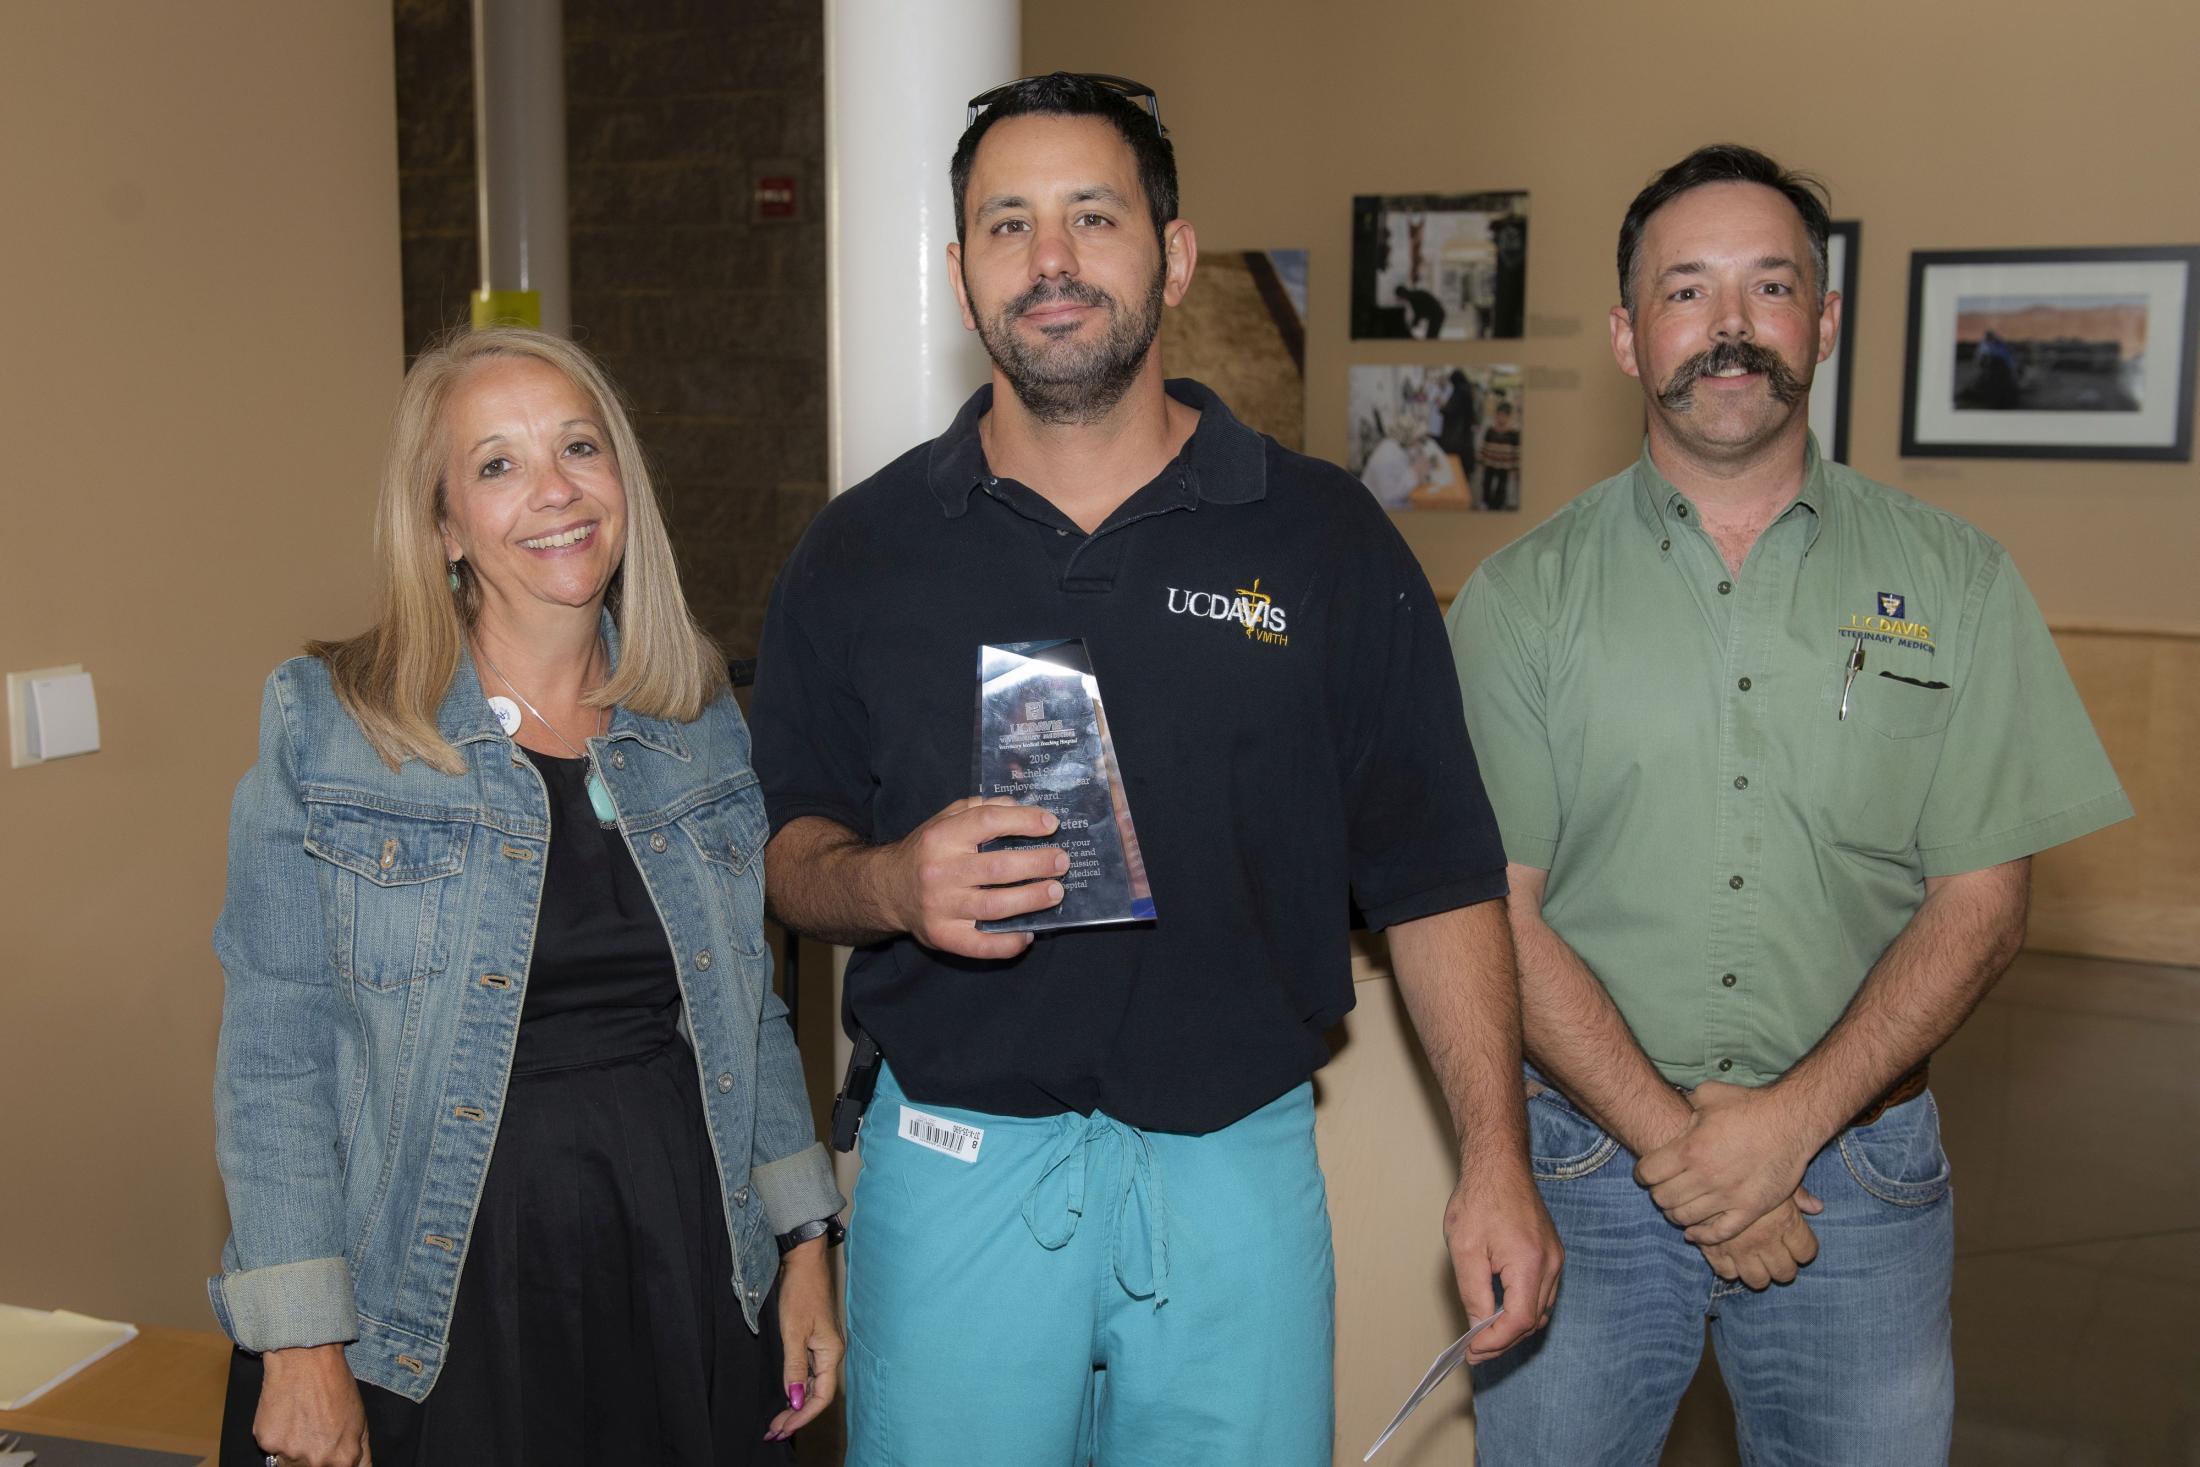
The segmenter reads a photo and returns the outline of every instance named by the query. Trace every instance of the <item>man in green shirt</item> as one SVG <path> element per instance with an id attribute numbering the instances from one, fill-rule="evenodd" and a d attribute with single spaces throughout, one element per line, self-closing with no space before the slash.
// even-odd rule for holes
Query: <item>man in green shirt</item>
<path id="1" fill-rule="evenodd" d="M 1965 522 L 1822 459 L 1807 427 L 1808 383 L 1837 340 L 1841 303 L 1825 286 L 1826 208 L 1814 184 L 1749 149 L 1720 145 L 1676 163 L 1637 196 L 1621 229 L 1614 357 L 1642 385 L 1649 426 L 1643 457 L 1483 564 L 1453 609 L 1451 627 L 1470 729 L 1506 844 L 1522 977 L 1535 1172 L 1568 1253 L 1567 1284 L 1540 1345 L 1474 1371 L 1482 1460 L 1507 1466 L 1651 1461 L 1698 1361 L 1708 1318 L 1748 1459 L 1916 1465 L 1945 1459 L 1954 1415 L 1949 1315 L 1953 1207 L 1925 1067 L 2022 945 L 2031 855 L 2131 814 L 2033 601 L 2002 547 Z"/>

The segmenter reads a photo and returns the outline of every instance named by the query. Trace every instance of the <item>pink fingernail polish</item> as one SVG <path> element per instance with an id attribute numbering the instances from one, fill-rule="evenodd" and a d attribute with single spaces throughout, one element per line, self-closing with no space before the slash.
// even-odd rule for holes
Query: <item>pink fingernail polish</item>
<path id="1" fill-rule="evenodd" d="M 799 1411 L 804 1408 L 807 1394 L 807 1388 L 804 1382 L 797 1381 L 788 1384 L 786 1394 L 792 1409 Z"/>

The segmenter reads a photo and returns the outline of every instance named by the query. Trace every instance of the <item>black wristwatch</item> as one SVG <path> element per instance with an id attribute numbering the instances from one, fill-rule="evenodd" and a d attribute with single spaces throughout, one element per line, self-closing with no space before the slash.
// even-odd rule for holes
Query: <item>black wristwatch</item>
<path id="1" fill-rule="evenodd" d="M 837 1217 L 827 1217 L 802 1224 L 790 1231 L 777 1235 L 778 1251 L 783 1255 L 805 1242 L 821 1237 L 825 1238 L 828 1248 L 842 1244 L 847 1231 Z"/>

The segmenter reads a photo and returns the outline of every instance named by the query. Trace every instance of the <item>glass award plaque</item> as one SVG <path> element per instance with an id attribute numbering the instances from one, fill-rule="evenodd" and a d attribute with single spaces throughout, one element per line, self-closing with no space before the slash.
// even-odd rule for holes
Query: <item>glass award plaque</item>
<path id="1" fill-rule="evenodd" d="M 1051 837 L 1002 837 L 983 846 L 987 850 L 1058 846 L 1069 856 L 1063 899 L 1056 907 L 976 925 L 986 932 L 1038 931 L 1152 920 L 1156 912 L 1096 679 L 1081 639 L 982 646 L 980 651 L 974 782 L 979 797 L 1005 797 L 1053 811 L 1061 825 Z"/>

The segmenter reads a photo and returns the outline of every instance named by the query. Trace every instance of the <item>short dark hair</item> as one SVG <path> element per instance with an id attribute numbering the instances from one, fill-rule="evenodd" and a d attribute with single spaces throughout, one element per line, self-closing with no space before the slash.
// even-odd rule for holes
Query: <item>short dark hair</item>
<path id="1" fill-rule="evenodd" d="M 1634 306 L 1634 274 L 1641 240 L 1650 216 L 1680 195 L 1707 184 L 1734 182 L 1754 183 L 1780 193 L 1800 214 L 1810 244 L 1815 294 L 1822 303 L 1827 289 L 1827 249 L 1830 195 L 1823 183 L 1812 175 L 1784 169 L 1766 154 L 1743 145 L 1726 143 L 1703 146 L 1660 173 L 1634 197 L 1620 228 L 1617 259 L 1622 307 L 1632 313 Z"/>
<path id="2" fill-rule="evenodd" d="M 980 141 L 993 124 L 1011 117 L 1033 115 L 1101 117 L 1111 123 L 1131 149 L 1137 161 L 1141 189 L 1150 211 L 1157 240 L 1165 240 L 1166 225 L 1178 216 L 1179 190 L 1173 147 L 1152 114 L 1118 90 L 1079 76 L 1059 71 L 1049 75 L 1022 79 L 1003 91 L 965 128 L 951 161 L 950 174 L 958 242 L 965 238 L 967 185 Z"/>

